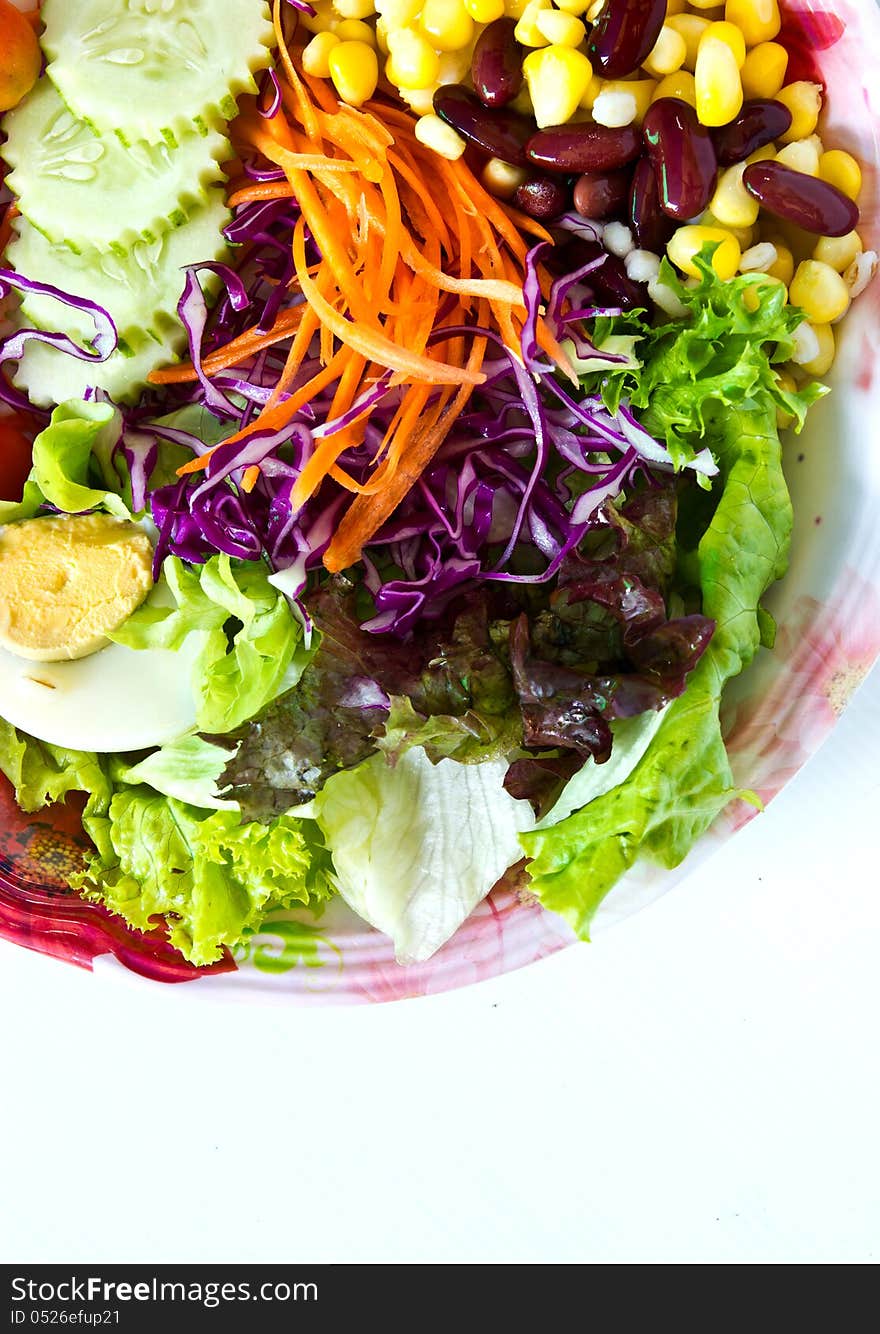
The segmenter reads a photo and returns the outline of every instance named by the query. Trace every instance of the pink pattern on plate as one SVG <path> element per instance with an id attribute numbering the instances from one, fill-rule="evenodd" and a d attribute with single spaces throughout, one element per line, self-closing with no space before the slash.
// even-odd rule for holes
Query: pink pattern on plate
<path id="1" fill-rule="evenodd" d="M 0 778 L 0 937 L 90 968 L 96 958 L 116 958 L 126 969 L 163 981 L 199 980 L 196 992 L 290 1004 L 378 1002 L 425 995 L 470 984 L 531 963 L 572 943 L 574 937 L 563 921 L 513 889 L 499 888 L 473 914 L 453 939 L 427 963 L 405 969 L 395 964 L 389 940 L 354 920 L 310 929 L 323 936 L 308 965 L 259 970 L 258 951 L 243 950 L 241 967 L 226 959 L 214 970 L 194 970 L 169 948 L 160 931 L 142 936 L 97 906 L 83 903 L 63 888 L 63 859 L 77 856 L 82 837 L 74 808 L 64 806 L 49 816 L 26 817 L 16 808 L 6 783 Z M 849 536 L 838 545 L 817 546 L 818 562 L 833 573 L 849 562 L 842 581 L 816 577 L 815 568 L 796 583 L 794 569 L 782 591 L 787 600 L 773 654 L 763 654 L 726 703 L 731 758 L 738 782 L 770 800 L 822 743 L 853 690 L 880 654 L 880 550 L 871 506 L 877 504 L 878 486 L 870 467 L 878 404 L 870 395 L 880 319 L 880 283 L 876 283 L 847 322 L 860 354 L 842 381 L 864 427 L 856 446 L 843 434 L 821 444 L 837 444 L 847 466 L 856 470 L 859 482 L 850 481 L 836 459 L 834 480 L 849 487 Z M 873 71 L 880 56 L 880 29 L 873 0 L 783 0 L 785 42 L 790 46 L 792 75 L 821 78 L 829 90 L 829 141 L 860 154 L 864 170 L 861 231 L 868 245 L 879 246 L 877 113 Z M 753 812 L 739 803 L 716 824 L 686 865 L 697 864 Z M 823 508 L 825 496 L 815 450 L 811 459 Z M 814 536 L 827 544 L 828 523 Z M 681 878 L 675 873 L 664 880 L 665 887 Z M 261 935 L 272 936 L 271 920 Z"/>
<path id="2" fill-rule="evenodd" d="M 880 654 L 880 591 L 850 569 L 843 576 L 847 596 L 838 604 L 824 607 L 809 595 L 798 598 L 787 621 L 779 627 L 774 658 L 777 668 L 772 684 L 759 695 L 737 705 L 728 718 L 727 747 L 736 779 L 756 791 L 764 803 L 771 801 L 828 736 L 841 712 Z M 734 829 L 747 822 L 756 812 L 739 803 L 726 818 Z"/>

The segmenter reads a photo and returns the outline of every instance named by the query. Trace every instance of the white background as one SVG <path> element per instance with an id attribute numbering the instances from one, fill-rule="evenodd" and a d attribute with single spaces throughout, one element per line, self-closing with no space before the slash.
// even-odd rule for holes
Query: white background
<path id="1" fill-rule="evenodd" d="M 447 996 L 358 1009 L 302 1010 L 214 1004 L 186 988 L 143 987 L 95 976 L 0 942 L 4 1082 L 0 1106 L 0 1254 L 5 1262 L 300 1262 L 873 1263 L 880 1239 L 878 1020 L 880 1016 L 880 905 L 877 870 L 880 818 L 880 674 L 873 672 L 822 751 L 767 810 L 671 894 L 589 946 L 575 947 L 518 973 Z"/>
<path id="2" fill-rule="evenodd" d="M 880 674 L 875 670 L 823 750 L 762 816 L 665 899 L 597 940 L 522 971 L 459 993 L 384 1007 L 336 1010 L 267 1009 L 205 1003 L 188 988 L 143 988 L 96 977 L 0 942 L 0 1006 L 4 1075 L 0 1097 L 0 1258 L 5 1262 L 300 1262 L 875 1263 L 880 1249 L 880 1060 L 880 897 Z"/>

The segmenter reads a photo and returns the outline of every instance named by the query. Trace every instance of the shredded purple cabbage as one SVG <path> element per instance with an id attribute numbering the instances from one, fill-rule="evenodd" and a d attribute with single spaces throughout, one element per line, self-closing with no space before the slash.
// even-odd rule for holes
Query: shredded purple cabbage
<path id="1" fill-rule="evenodd" d="M 421 619 L 439 619 L 454 599 L 481 582 L 518 585 L 548 584 L 591 529 L 607 524 L 605 506 L 637 483 L 650 487 L 673 466 L 668 451 L 644 430 L 625 404 L 613 416 L 598 398 L 583 395 L 575 380 L 567 382 L 537 344 L 537 321 L 542 312 L 551 332 L 578 357 L 598 357 L 613 365 L 626 359 L 596 350 L 582 321 L 613 310 L 593 307 L 586 280 L 602 257 L 554 280 L 544 311 L 538 267 L 548 246 L 539 244 L 527 256 L 524 285 L 526 315 L 519 358 L 491 330 L 465 325 L 437 330 L 432 341 L 480 335 L 495 349 L 483 366 L 486 378 L 434 460 L 363 554 L 364 581 L 376 607 L 364 629 L 405 637 Z M 237 268 L 211 262 L 186 268 L 179 308 L 198 382 L 147 396 L 128 414 L 121 448 L 130 471 L 135 507 L 150 507 L 159 532 L 155 567 L 170 553 L 198 563 L 218 550 L 238 559 L 266 558 L 285 593 L 297 604 L 323 557 L 351 493 L 330 477 L 299 512 L 290 504 L 295 485 L 318 441 L 364 419 L 364 442 L 344 452 L 337 465 L 359 486 L 370 478 L 385 431 L 400 401 L 389 372 L 379 378 L 343 415 L 332 417 L 333 385 L 280 432 L 258 431 L 244 441 L 214 448 L 206 471 L 148 490 L 164 440 L 201 455 L 207 447 L 194 436 L 157 425 L 151 419 L 188 404 L 201 404 L 234 433 L 248 426 L 272 398 L 283 400 L 319 370 L 318 344 L 293 381 L 278 393 L 287 348 L 278 344 L 219 375 L 207 375 L 204 361 L 255 323 L 267 330 L 304 298 L 291 289 L 291 232 L 299 212 L 293 200 L 283 199 L 240 206 L 225 233 L 243 253 Z M 0 343 L 0 360 L 14 360 L 30 337 L 48 342 L 86 360 L 101 361 L 116 347 L 116 332 L 106 310 L 0 270 L 0 285 L 48 293 L 90 314 L 95 323 L 94 352 L 84 351 L 59 334 L 23 330 Z M 213 311 L 199 276 L 207 270 L 220 279 L 221 293 Z M 692 466 L 710 476 L 715 465 L 706 451 Z M 561 227 L 584 234 L 583 219 L 562 218 Z M 256 163 L 244 168 L 259 180 L 275 177 Z M 0 377 L 0 395 L 19 405 L 10 389 Z M 245 473 L 257 467 L 256 484 L 245 490 Z M 278 82 L 269 80 L 263 91 L 271 99 Z"/>
<path id="2" fill-rule="evenodd" d="M 91 349 L 84 348 L 62 333 L 45 331 L 33 328 L 20 328 L 0 341 L 0 371 L 6 362 L 20 360 L 28 342 L 44 343 L 82 361 L 98 363 L 105 362 L 118 346 L 118 335 L 115 324 L 107 311 L 93 302 L 61 291 L 53 286 L 34 281 L 12 270 L 0 269 L 0 300 L 5 299 L 12 290 L 25 295 L 30 294 L 48 296 L 71 308 L 86 314 L 92 319 L 95 331 L 91 341 Z M 0 372 L 0 399 L 15 409 L 31 410 L 32 406 L 26 396 L 12 388 Z"/>

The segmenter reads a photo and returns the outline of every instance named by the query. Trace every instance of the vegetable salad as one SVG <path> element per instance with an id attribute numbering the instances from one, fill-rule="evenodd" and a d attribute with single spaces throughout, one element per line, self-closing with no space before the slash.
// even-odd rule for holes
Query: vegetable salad
<path id="1" fill-rule="evenodd" d="M 597 906 L 640 857 L 675 867 L 728 803 L 738 799 L 718 721 L 723 691 L 775 634 L 762 597 L 786 571 L 792 520 L 779 431 L 800 429 L 835 355 L 837 326 L 877 268 L 859 233 L 860 164 L 821 136 L 822 83 L 796 64 L 777 0 L 729 0 L 722 15 L 693 0 L 528 0 L 230 0 L 228 24 L 212 23 L 208 0 L 44 0 L 39 11 L 0 0 L 0 162 L 0 763 L 24 811 L 79 797 L 91 849 L 70 887 L 146 932 L 162 922 L 172 944 L 194 965 L 212 965 L 280 909 L 316 918 L 335 896 L 392 940 L 401 965 L 430 958 L 499 882 L 527 890 L 587 939 Z"/>

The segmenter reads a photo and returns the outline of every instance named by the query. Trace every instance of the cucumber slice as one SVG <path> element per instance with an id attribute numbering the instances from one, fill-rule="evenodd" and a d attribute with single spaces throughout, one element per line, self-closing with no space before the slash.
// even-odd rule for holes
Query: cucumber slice
<path id="1" fill-rule="evenodd" d="M 125 257 L 88 249 L 77 255 L 64 244 L 52 243 L 23 218 L 15 221 L 16 235 L 7 251 L 8 263 L 22 275 L 57 288 L 66 293 L 91 300 L 109 312 L 123 339 L 133 330 L 140 330 L 162 340 L 170 323 L 177 323 L 177 307 L 184 284 L 183 267 L 197 262 L 228 259 L 229 248 L 222 233 L 231 216 L 225 204 L 222 186 L 213 186 L 207 204 L 179 228 L 151 242 L 138 241 Z M 23 319 L 42 329 L 58 329 L 81 343 L 93 334 L 93 323 L 88 316 L 47 296 L 28 294 L 22 304 Z"/>
<path id="2" fill-rule="evenodd" d="M 81 361 L 45 344 L 29 342 L 12 375 L 14 385 L 25 391 L 33 404 L 46 408 L 73 398 L 84 398 L 88 389 L 102 388 L 117 404 L 136 402 L 152 370 L 178 362 L 186 341 L 184 331 L 179 324 L 160 343 L 146 335 L 132 335 L 134 342 L 123 345 L 103 363 Z"/>
<path id="3" fill-rule="evenodd" d="M 51 81 L 42 78 L 30 95 L 2 120 L 8 139 L 2 153 L 12 170 L 6 182 L 19 199 L 19 209 L 52 242 L 65 242 L 76 251 L 95 249 L 124 255 L 140 240 L 153 243 L 166 232 L 181 225 L 206 202 L 208 186 L 224 178 L 220 163 L 232 155 L 228 140 L 217 131 L 184 137 L 177 148 L 139 143 L 127 150 L 115 136 L 97 136 L 65 106 Z"/>
<path id="4" fill-rule="evenodd" d="M 48 73 L 73 111 L 105 134 L 116 133 L 127 145 L 141 139 L 174 146 L 184 134 L 235 117 L 237 96 L 256 89 L 254 73 L 270 64 L 275 40 L 267 2 L 259 0 L 161 0 L 44 0 L 41 15 L 46 25 L 42 43 L 50 62 Z"/>

